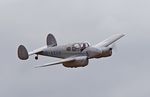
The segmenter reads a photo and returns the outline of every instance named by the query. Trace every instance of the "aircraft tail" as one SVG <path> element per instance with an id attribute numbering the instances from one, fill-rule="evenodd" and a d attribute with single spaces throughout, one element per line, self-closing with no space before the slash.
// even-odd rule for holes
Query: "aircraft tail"
<path id="1" fill-rule="evenodd" d="M 41 53 L 42 51 L 48 47 L 52 47 L 57 46 L 57 43 L 55 38 L 52 34 L 48 34 L 46 42 L 47 42 L 47 46 L 42 47 L 34 50 L 30 52 L 28 52 L 26 48 L 24 47 L 26 46 L 20 45 L 18 48 L 18 55 L 19 59 L 23 60 L 27 60 L 29 57 L 30 56 L 34 54 L 38 54 L 37 55 Z"/>
<path id="2" fill-rule="evenodd" d="M 57 42 L 54 36 L 55 35 L 49 34 L 48 34 L 46 42 L 47 42 L 47 46 L 52 47 L 57 46 Z"/>
<path id="3" fill-rule="evenodd" d="M 23 60 L 27 60 L 29 57 L 29 55 L 27 49 L 22 45 L 21 44 L 18 48 L 18 55 L 19 59 Z"/>

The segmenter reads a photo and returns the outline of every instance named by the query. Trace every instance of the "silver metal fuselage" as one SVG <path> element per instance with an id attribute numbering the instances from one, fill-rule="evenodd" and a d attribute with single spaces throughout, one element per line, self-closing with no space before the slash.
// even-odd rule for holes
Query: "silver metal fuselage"
<path id="1" fill-rule="evenodd" d="M 73 48 L 73 46 L 72 45 L 74 44 L 68 44 L 66 45 L 62 45 L 53 47 L 49 47 L 43 50 L 40 54 L 40 55 L 52 57 L 61 58 L 66 58 L 76 56 L 80 56 L 87 55 L 86 52 L 82 52 L 80 48 Z"/>

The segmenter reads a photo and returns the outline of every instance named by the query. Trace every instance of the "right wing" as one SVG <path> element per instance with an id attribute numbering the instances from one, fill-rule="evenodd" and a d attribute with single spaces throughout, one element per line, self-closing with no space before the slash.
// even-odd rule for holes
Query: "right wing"
<path id="1" fill-rule="evenodd" d="M 122 37 L 126 35 L 124 34 L 117 34 L 115 35 L 114 35 L 110 37 L 99 43 L 93 46 L 94 47 L 98 47 L 96 48 L 101 47 L 106 47 L 112 44 L 118 40 Z"/>
<path id="2" fill-rule="evenodd" d="M 37 66 L 36 68 L 43 67 L 52 66 L 53 65 L 62 64 L 68 62 L 72 62 L 79 59 L 83 58 L 87 58 L 87 56 L 80 56 L 76 57 L 71 57 L 64 59 L 54 62 L 45 64 L 41 66 Z"/>

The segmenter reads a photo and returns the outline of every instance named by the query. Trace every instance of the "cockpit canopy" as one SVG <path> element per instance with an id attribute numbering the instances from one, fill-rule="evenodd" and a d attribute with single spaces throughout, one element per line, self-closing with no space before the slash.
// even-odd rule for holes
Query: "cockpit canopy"
<path id="1" fill-rule="evenodd" d="M 90 46 L 88 43 L 74 43 L 72 46 L 72 51 L 82 51 L 86 48 Z"/>
<path id="2" fill-rule="evenodd" d="M 87 43 L 77 43 L 73 44 L 73 47 L 78 48 L 85 48 L 89 47 L 89 44 Z"/>

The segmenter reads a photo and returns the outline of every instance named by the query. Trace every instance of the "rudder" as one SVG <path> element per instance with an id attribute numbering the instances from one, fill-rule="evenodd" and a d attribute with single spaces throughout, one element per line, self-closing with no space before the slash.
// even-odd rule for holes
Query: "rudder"
<path id="1" fill-rule="evenodd" d="M 48 46 L 52 47 L 57 46 L 57 42 L 54 36 L 55 35 L 49 34 L 48 34 L 46 42 L 47 42 L 47 46 Z"/>
<path id="2" fill-rule="evenodd" d="M 23 60 L 27 60 L 29 57 L 27 49 L 22 45 L 21 44 L 18 48 L 18 55 L 19 59 Z"/>

